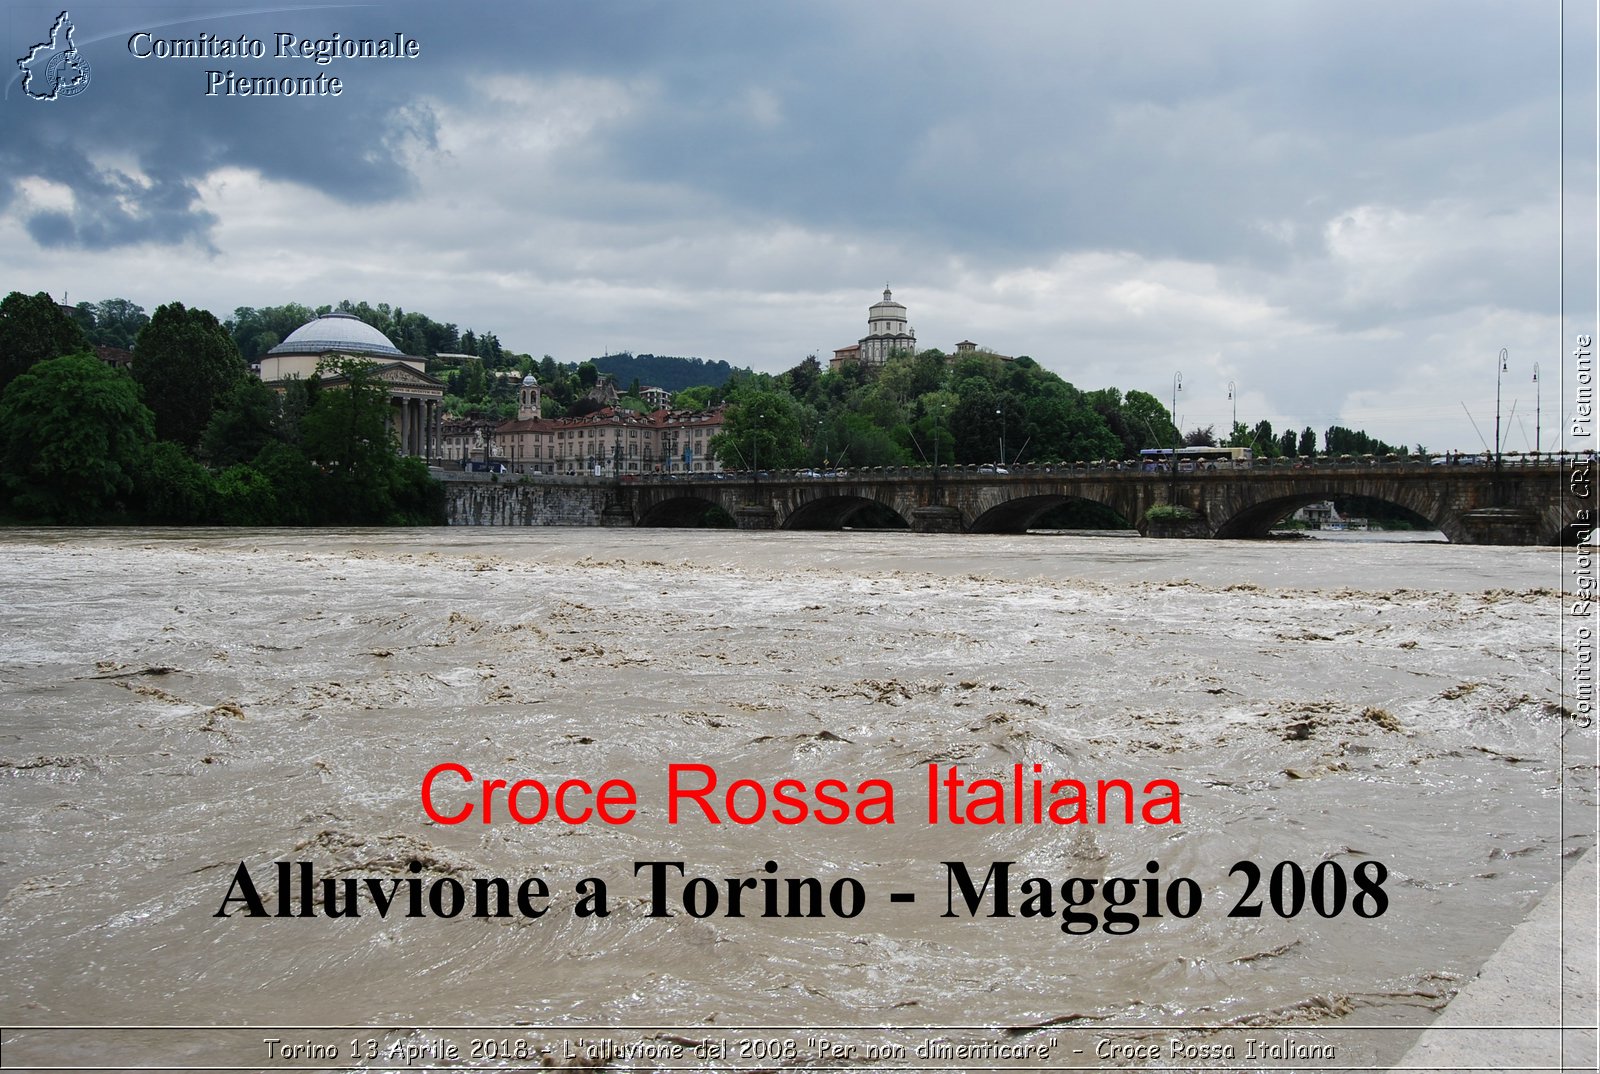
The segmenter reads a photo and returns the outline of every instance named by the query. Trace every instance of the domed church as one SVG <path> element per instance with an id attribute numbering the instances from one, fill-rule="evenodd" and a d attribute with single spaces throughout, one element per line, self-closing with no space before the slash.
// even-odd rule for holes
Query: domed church
<path id="1" fill-rule="evenodd" d="M 374 363 L 376 379 L 389 389 L 391 404 L 391 428 L 395 431 L 401 453 L 432 460 L 442 457 L 441 430 L 444 382 L 426 373 L 426 358 L 404 355 L 383 333 L 348 312 L 330 312 L 305 323 L 260 359 L 260 379 L 279 390 L 290 379 L 307 379 L 317 371 L 318 364 L 326 359 L 353 358 Z M 344 379 L 336 374 L 323 374 L 322 385 L 339 387 Z"/>
<path id="2" fill-rule="evenodd" d="M 855 344 L 835 350 L 830 366 L 834 371 L 851 362 L 858 362 L 868 366 L 883 366 L 893 352 L 916 353 L 916 336 L 908 322 L 906 307 L 893 299 L 891 290 L 886 286 L 882 300 L 869 307 L 868 314 L 869 333 Z"/>

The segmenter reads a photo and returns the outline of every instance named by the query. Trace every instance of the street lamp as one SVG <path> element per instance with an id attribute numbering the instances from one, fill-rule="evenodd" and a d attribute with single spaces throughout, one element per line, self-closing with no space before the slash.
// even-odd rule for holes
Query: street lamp
<path id="1" fill-rule="evenodd" d="M 999 467 L 1004 468 L 1006 455 L 1004 445 L 1004 417 L 1002 408 L 997 408 L 995 412 L 999 421 Z"/>
<path id="2" fill-rule="evenodd" d="M 1175 453 L 1182 434 L 1178 426 L 1178 419 L 1176 407 L 1176 395 L 1183 390 L 1182 371 L 1174 373 L 1171 401 L 1171 419 L 1175 435 L 1173 449 Z"/>
<path id="3" fill-rule="evenodd" d="M 1501 461 L 1501 384 L 1502 374 L 1508 370 L 1508 349 L 1502 348 L 1499 353 L 1496 388 L 1496 417 L 1494 446 L 1495 456 L 1495 465 L 1499 468 Z"/>
<path id="4" fill-rule="evenodd" d="M 1238 428 L 1237 415 L 1236 385 L 1234 381 L 1230 379 L 1228 383 L 1228 398 L 1232 404 L 1232 419 L 1229 432 L 1229 438 L 1230 444 Z"/>
<path id="5" fill-rule="evenodd" d="M 1169 467 L 1171 483 L 1171 492 L 1168 501 L 1176 508 L 1177 468 L 1177 452 L 1181 431 L 1178 427 L 1176 404 L 1176 396 L 1182 389 L 1182 375 L 1180 370 L 1174 374 L 1172 394 L 1172 404 L 1171 415 L 1175 436 L 1172 449 L 1169 457 Z"/>
<path id="6" fill-rule="evenodd" d="M 1535 456 L 1539 455 L 1541 449 L 1540 444 L 1540 396 L 1541 392 L 1540 381 L 1540 370 L 1539 363 L 1535 362 L 1533 368 L 1533 381 L 1536 387 L 1536 423 Z"/>
<path id="7" fill-rule="evenodd" d="M 934 430 L 933 481 L 933 505 L 937 506 L 940 502 L 939 489 L 939 470 L 938 457 L 943 421 L 944 404 L 940 403 L 937 407 L 937 413 Z"/>
<path id="8" fill-rule="evenodd" d="M 764 424 L 764 413 L 758 415 L 758 427 L 752 430 L 752 453 L 753 479 L 754 483 L 759 484 L 759 424 Z"/>

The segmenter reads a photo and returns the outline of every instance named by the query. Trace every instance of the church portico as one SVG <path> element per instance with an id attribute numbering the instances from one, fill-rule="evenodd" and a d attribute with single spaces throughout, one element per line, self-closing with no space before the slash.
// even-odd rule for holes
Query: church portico
<path id="1" fill-rule="evenodd" d="M 401 454 L 432 461 L 443 458 L 442 418 L 443 381 L 427 374 L 425 358 L 406 355 L 392 344 L 382 333 L 349 313 L 323 314 L 295 331 L 262 358 L 260 379 L 279 390 L 290 380 L 320 375 L 323 386 L 336 389 L 345 382 L 338 374 L 317 373 L 330 360 L 353 359 L 372 364 L 374 377 L 390 394 L 390 426 Z"/>
<path id="2" fill-rule="evenodd" d="M 430 459 L 442 458 L 442 411 L 441 402 L 437 399 L 391 392 L 391 423 L 401 454 Z"/>

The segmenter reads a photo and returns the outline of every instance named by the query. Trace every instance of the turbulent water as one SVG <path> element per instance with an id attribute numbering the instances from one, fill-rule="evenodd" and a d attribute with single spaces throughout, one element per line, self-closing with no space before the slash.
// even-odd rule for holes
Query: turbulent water
<path id="1" fill-rule="evenodd" d="M 1394 1059 L 1557 879 L 1564 862 L 1593 844 L 1593 736 L 1562 710 L 1562 553 L 1371 539 L 1191 543 L 1084 537 L 579 530 L 257 531 L 29 531 L 0 534 L 4 708 L 0 1022 L 8 1026 L 358 1026 L 371 1031 L 6 1030 L 7 1063 L 282 1065 L 264 1038 L 339 1044 L 331 1069 L 392 1066 L 396 1042 L 422 1050 L 495 1037 L 482 1065 L 587 1063 L 581 1048 L 642 1046 L 618 1066 L 828 1066 L 828 1047 L 867 1067 L 984 1068 L 1016 1056 L 936 1063 L 915 1054 L 927 1040 L 1046 1046 L 1050 1062 L 1094 1066 L 1110 1048 L 1185 1039 L 1202 1067 L 1243 1037 L 1327 1043 L 1343 1066 Z M 318 876 L 433 881 L 542 877 L 551 893 L 544 918 L 380 917 L 368 900 L 359 918 L 218 916 L 242 861 L 276 914 L 276 862 L 311 862 Z M 927 765 L 1010 781 L 1015 764 L 1054 780 L 1172 780 L 1181 788 L 1181 824 L 928 824 Z M 710 824 L 696 809 L 666 823 L 667 768 L 710 764 L 721 780 L 890 781 L 895 824 Z M 448 761 L 483 779 L 627 780 L 638 790 L 638 816 L 627 824 L 539 822 L 433 823 L 419 801 L 423 774 Z M 778 877 L 856 878 L 867 900 L 859 915 L 771 920 L 752 894 L 744 917 L 689 915 L 681 903 L 685 878 L 764 879 L 771 859 Z M 1061 884 L 1072 878 L 1191 879 L 1204 900 L 1192 917 L 1141 917 L 1133 934 L 1063 932 Z M 949 860 L 1051 882 L 1053 917 L 972 918 L 946 880 Z M 1280 915 L 1267 896 L 1274 865 L 1321 871 L 1322 909 L 1331 909 L 1335 871 L 1348 882 L 1339 912 Z M 652 918 L 642 861 L 675 861 L 669 917 Z M 1246 886 L 1235 862 L 1259 864 L 1261 917 L 1229 917 Z M 577 917 L 575 884 L 602 879 L 610 916 Z M 470 797 L 453 774 L 439 782 L 451 811 Z"/>

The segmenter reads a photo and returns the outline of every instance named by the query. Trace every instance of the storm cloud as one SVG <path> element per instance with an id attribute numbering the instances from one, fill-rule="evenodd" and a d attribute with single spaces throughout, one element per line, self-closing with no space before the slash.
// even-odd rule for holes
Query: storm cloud
<path id="1" fill-rule="evenodd" d="M 1510 348 L 1522 383 L 1535 360 L 1558 366 L 1562 41 L 1594 41 L 1593 11 L 1568 11 L 1564 36 L 1552 6 L 1487 3 L 993 3 L 768 4 L 602 0 L 592 3 L 384 4 L 235 10 L 134 3 L 75 11 L 78 47 L 93 69 L 93 84 L 74 98 L 41 103 L 7 88 L 0 196 L 6 290 L 203 305 L 225 317 L 235 306 L 368 298 L 497 334 L 510 349 L 574 360 L 617 349 L 698 355 L 774 371 L 854 341 L 885 282 L 908 307 L 921 345 L 947 348 L 967 337 L 1007 354 L 1029 354 L 1081 387 L 1143 388 L 1166 398 L 1174 371 L 1184 371 L 1183 423 L 1227 425 L 1234 382 L 1240 419 L 1322 429 L 1334 422 L 1437 449 L 1478 446 L 1465 413 L 1492 407 L 1495 353 Z M 301 38 L 412 38 L 421 46 L 416 60 L 337 59 L 326 65 L 271 55 L 278 32 Z M 248 75 L 339 76 L 340 96 L 207 97 L 207 69 Z M 262 39 L 266 58 L 138 59 L 126 45 L 139 30 L 163 39 Z M 60 9 L 9 4 L 11 56 L 22 56 Z M 1593 153 L 1567 153 L 1568 190 L 1594 190 Z M 1568 126 L 1593 130 L 1592 99 L 1567 91 Z M 1594 229 L 1592 197 L 1565 206 L 1569 235 Z"/>

